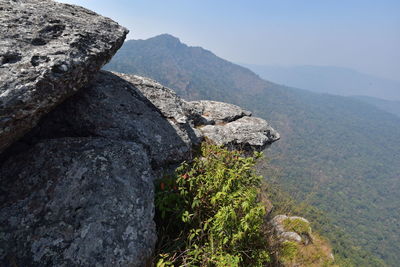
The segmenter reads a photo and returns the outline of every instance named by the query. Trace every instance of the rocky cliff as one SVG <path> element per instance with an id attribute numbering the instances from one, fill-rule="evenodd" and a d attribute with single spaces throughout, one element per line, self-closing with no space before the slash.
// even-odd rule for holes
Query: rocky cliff
<path id="1" fill-rule="evenodd" d="M 153 181 L 163 172 L 192 157 L 192 149 L 206 138 L 220 145 L 245 150 L 259 150 L 279 139 L 279 134 L 264 120 L 252 117 L 250 112 L 230 104 L 211 101 L 187 102 L 176 95 L 173 91 L 150 79 L 138 76 L 99 71 L 123 43 L 127 30 L 110 20 L 80 7 L 58 3 L 48 0 L 0 1 L 0 136 L 0 262 L 6 266 L 143 266 L 151 258 L 156 240 L 154 217 L 154 194 Z"/>

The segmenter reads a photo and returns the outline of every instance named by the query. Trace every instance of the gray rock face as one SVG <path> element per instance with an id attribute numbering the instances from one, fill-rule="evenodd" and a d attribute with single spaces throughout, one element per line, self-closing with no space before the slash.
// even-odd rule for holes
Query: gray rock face
<path id="1" fill-rule="evenodd" d="M 111 20 L 98 15 L 91 11 L 77 6 L 62 4 L 49 0 L 0 0 L 0 145 L 0 152 L 23 135 L 37 123 L 39 118 L 75 92 L 90 80 L 95 73 L 107 62 L 121 45 L 128 31 Z"/>
<path id="2" fill-rule="evenodd" d="M 142 266 L 152 254 L 156 239 L 154 221 L 153 223 L 154 207 L 153 176 L 146 150 L 137 143 L 125 141 L 115 141 L 102 138 L 87 138 L 62 138 L 40 142 L 23 154 L 9 158 L 0 170 L 2 179 L 0 201 L 1 205 L 0 214 L 0 261 L 2 266 Z"/>
<path id="3" fill-rule="evenodd" d="M 249 151 L 256 150 L 261 151 L 269 144 L 280 139 L 279 133 L 274 130 L 265 120 L 259 118 L 251 117 L 251 112 L 234 105 L 226 103 L 214 101 L 203 100 L 201 101 L 195 101 L 187 102 L 185 107 L 187 115 L 190 119 L 193 125 L 197 126 L 203 136 L 217 144 L 229 148 Z"/>
<path id="4" fill-rule="evenodd" d="M 148 99 L 163 115 L 165 118 L 172 119 L 178 123 L 184 124 L 188 122 L 187 113 L 187 103 L 178 96 L 174 91 L 170 89 L 165 87 L 157 82 L 151 79 L 135 75 L 129 75 L 118 73 L 114 73 L 117 75 L 131 83 L 142 93 L 144 97 Z"/>
<path id="5" fill-rule="evenodd" d="M 189 112 L 195 117 L 201 117 L 195 121 L 197 125 L 212 124 L 219 124 L 229 122 L 236 120 L 245 116 L 252 116 L 251 112 L 243 109 L 235 105 L 221 102 L 213 101 L 204 100 L 200 101 L 195 101 L 187 102 L 190 110 Z"/>
<path id="6" fill-rule="evenodd" d="M 34 138 L 42 139 L 71 136 L 93 136 L 116 140 L 133 141 L 141 144 L 149 154 L 153 167 L 161 167 L 173 163 L 178 163 L 191 158 L 192 146 L 201 142 L 195 129 L 191 128 L 188 122 L 179 124 L 178 121 L 186 121 L 185 115 L 181 112 L 182 108 L 179 104 L 180 99 L 174 99 L 175 94 L 160 85 L 159 92 L 158 105 L 161 109 L 148 100 L 142 92 L 155 90 L 150 84 L 143 84 L 144 79 L 137 76 L 122 75 L 120 77 L 113 73 L 100 71 L 91 84 L 63 103 L 41 121 L 33 132 Z"/>
<path id="7" fill-rule="evenodd" d="M 262 150 L 269 144 L 276 141 L 280 138 L 279 133 L 274 130 L 265 120 L 259 118 L 246 116 L 225 124 L 213 125 L 207 125 L 200 128 L 200 130 L 206 138 L 210 139 L 218 145 L 224 146 L 230 148 L 248 150 Z"/>

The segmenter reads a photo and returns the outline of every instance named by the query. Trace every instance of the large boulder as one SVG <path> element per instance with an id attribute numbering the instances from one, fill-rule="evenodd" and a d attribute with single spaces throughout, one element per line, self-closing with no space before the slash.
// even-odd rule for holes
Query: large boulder
<path id="1" fill-rule="evenodd" d="M 250 116 L 253 114 L 249 111 L 245 110 L 238 106 L 232 104 L 215 101 L 205 100 L 199 101 L 192 101 L 188 102 L 189 111 L 194 119 L 195 125 L 214 124 L 221 124 L 234 121 L 241 118 L 245 116 Z"/>
<path id="2" fill-rule="evenodd" d="M 280 137 L 279 133 L 272 128 L 265 120 L 255 117 L 251 117 L 252 113 L 235 105 L 221 102 L 205 100 L 195 101 L 186 102 L 185 108 L 187 112 L 187 116 L 191 119 L 192 124 L 201 132 L 203 136 L 212 141 L 218 145 L 226 147 L 230 149 L 237 149 L 247 151 L 261 151 L 268 145 L 278 140 Z"/>
<path id="3" fill-rule="evenodd" d="M 81 7 L 59 3 L 49 0 L 0 0 L 0 145 L 0 152 L 23 135 L 37 123 L 41 116 L 48 112 L 57 105 L 75 92 L 89 81 L 105 63 L 107 63 L 124 41 L 127 30 L 111 20 Z"/>
<path id="4" fill-rule="evenodd" d="M 264 149 L 267 145 L 277 141 L 280 137 L 279 133 L 274 130 L 268 123 L 268 122 L 260 118 L 244 116 L 239 119 L 230 122 L 213 125 L 207 125 L 199 129 L 205 137 L 211 140 L 218 145 L 219 145 L 234 149 L 238 149 L 248 151 L 256 150 L 260 151 Z"/>
<path id="5" fill-rule="evenodd" d="M 158 98 L 158 106 L 155 106 L 142 92 L 155 90 L 152 84 L 142 82 L 146 79 L 135 76 L 121 75 L 104 71 L 100 71 L 91 84 L 66 101 L 45 117 L 27 137 L 30 142 L 57 137 L 68 137 L 72 136 L 83 137 L 90 136 L 107 138 L 112 140 L 133 141 L 141 144 L 147 151 L 153 167 L 158 168 L 174 163 L 178 163 L 191 158 L 192 146 L 200 142 L 199 133 L 191 127 L 184 114 L 181 112 L 182 108 L 179 104 L 179 99 L 170 100 L 174 94 L 161 86 L 156 89 L 161 92 Z M 169 108 L 161 108 L 165 106 Z"/>
<path id="6" fill-rule="evenodd" d="M 156 239 L 155 225 L 153 221 L 154 205 L 153 175 L 147 153 L 143 146 L 134 142 L 124 141 L 117 141 L 101 138 L 61 138 L 39 142 L 28 151 L 9 158 L 0 170 L 1 182 L 0 207 L 0 266 L 142 266 L 151 258 Z"/>

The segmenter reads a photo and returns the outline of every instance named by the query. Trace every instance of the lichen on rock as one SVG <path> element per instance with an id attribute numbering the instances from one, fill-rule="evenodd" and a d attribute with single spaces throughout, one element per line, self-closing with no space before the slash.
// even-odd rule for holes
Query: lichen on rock
<path id="1" fill-rule="evenodd" d="M 0 0 L 0 144 L 0 152 L 17 140 L 35 126 L 41 117 L 74 93 L 91 79 L 104 64 L 108 62 L 122 44 L 128 31 L 113 21 L 81 7 L 63 4 L 48 0 Z"/>
<path id="2" fill-rule="evenodd" d="M 195 125 L 208 125 L 221 124 L 231 122 L 241 118 L 245 116 L 251 116 L 252 114 L 251 112 L 243 109 L 235 105 L 221 102 L 206 100 L 202 100 L 200 101 L 192 101 L 188 102 L 188 106 L 189 112 L 194 118 Z"/>
<path id="3" fill-rule="evenodd" d="M 156 239 L 155 226 L 153 221 L 154 211 L 153 199 L 154 195 L 153 181 L 154 177 L 150 167 L 150 162 L 142 145 L 132 142 L 113 141 L 102 138 L 58 138 L 58 139 L 40 141 L 27 152 L 9 158 L 0 170 L 1 181 L 0 214 L 1 233 L 0 238 L 1 247 L 0 262 L 11 264 L 13 262 L 19 266 L 94 266 L 98 264 L 110 266 L 142 266 L 144 260 L 151 257 Z"/>

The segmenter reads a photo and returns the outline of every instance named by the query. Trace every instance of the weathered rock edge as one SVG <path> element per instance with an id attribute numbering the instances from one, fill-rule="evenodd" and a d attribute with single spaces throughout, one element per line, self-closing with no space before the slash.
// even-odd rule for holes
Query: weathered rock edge
<path id="1" fill-rule="evenodd" d="M 109 61 L 122 44 L 128 31 L 110 19 L 101 16 L 91 11 L 81 7 L 59 3 L 49 0 L 0 0 L 0 128 L 0 152 L 18 139 L 35 126 L 41 117 L 91 80 L 101 67 Z"/>
<path id="2" fill-rule="evenodd" d="M 172 90 L 151 79 L 135 75 L 131 75 L 112 72 L 135 85 L 141 92 L 166 118 L 171 119 L 180 124 L 189 124 L 193 131 L 202 138 L 206 138 L 221 146 L 231 149 L 250 151 L 261 151 L 270 144 L 280 139 L 280 134 L 270 126 L 268 122 L 261 118 L 253 117 L 251 112 L 232 104 L 221 102 L 208 100 L 192 101 L 186 101 L 182 99 Z"/>

